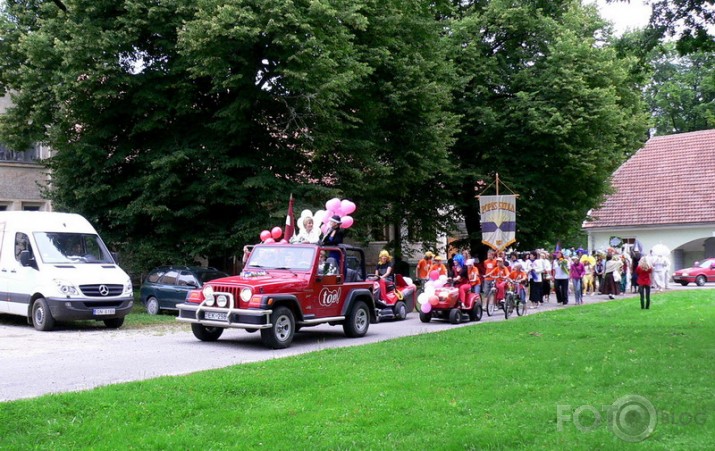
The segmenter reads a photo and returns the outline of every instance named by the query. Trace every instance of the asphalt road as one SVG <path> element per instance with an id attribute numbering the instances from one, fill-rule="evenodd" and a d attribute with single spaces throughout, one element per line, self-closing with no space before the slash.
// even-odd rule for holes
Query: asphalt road
<path id="1" fill-rule="evenodd" d="M 435 332 L 456 327 L 476 327 L 487 322 L 504 320 L 503 313 L 490 318 L 484 313 L 482 321 L 454 325 L 438 320 L 425 324 L 419 321 L 417 313 L 411 313 L 405 321 L 372 323 L 365 337 L 354 339 L 346 338 L 341 326 L 323 325 L 305 329 L 296 334 L 291 347 L 283 350 L 266 349 L 260 342 L 260 334 L 236 329 L 225 331 L 218 342 L 201 342 L 194 337 L 187 323 L 141 329 L 127 329 L 109 330 L 102 327 L 89 327 L 70 324 L 51 332 L 40 332 L 27 325 L 24 319 L 18 317 L 0 316 L 0 401 L 35 397 L 51 393 L 85 390 L 105 385 L 169 375 L 177 375 L 300 354 L 330 348 L 356 346 L 406 336 Z M 536 310 L 528 310 L 527 314 L 565 308 L 577 308 L 571 299 L 569 306 L 557 306 L 553 294 L 551 302 Z M 586 297 L 586 304 L 608 301 L 606 296 Z M 628 294 L 618 299 L 635 296 Z M 520 320 L 515 316 L 508 321 Z"/>

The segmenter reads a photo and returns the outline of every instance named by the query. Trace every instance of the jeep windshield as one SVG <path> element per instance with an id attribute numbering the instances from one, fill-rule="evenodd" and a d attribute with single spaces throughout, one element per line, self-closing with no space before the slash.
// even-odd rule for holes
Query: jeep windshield
<path id="1" fill-rule="evenodd" d="M 38 247 L 38 253 L 43 262 L 49 264 L 81 264 L 85 263 L 98 264 L 114 264 L 113 258 L 98 235 L 92 234 L 68 233 L 40 232 L 35 232 L 33 235 Z"/>
<path id="2" fill-rule="evenodd" d="M 313 264 L 316 249 L 315 247 L 293 246 L 256 246 L 252 251 L 244 269 L 250 270 L 255 269 L 274 269 L 303 271 L 310 270 Z"/>

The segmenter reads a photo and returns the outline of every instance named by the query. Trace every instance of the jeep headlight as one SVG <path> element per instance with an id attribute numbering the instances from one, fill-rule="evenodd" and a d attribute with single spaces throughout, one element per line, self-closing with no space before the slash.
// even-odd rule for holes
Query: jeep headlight
<path id="1" fill-rule="evenodd" d="M 213 287 L 209 285 L 204 286 L 204 287 L 202 291 L 205 301 L 206 305 L 211 306 L 213 306 L 215 301 Z"/>
<path id="2" fill-rule="evenodd" d="M 251 289 L 249 288 L 243 288 L 240 293 L 240 297 L 244 302 L 248 302 L 251 298 L 253 294 Z"/>
<path id="3" fill-rule="evenodd" d="M 79 291 L 73 283 L 64 280 L 58 279 L 54 279 L 54 283 L 55 282 L 59 290 L 62 294 L 67 296 L 78 295 Z"/>
<path id="4" fill-rule="evenodd" d="M 227 306 L 228 302 L 228 298 L 225 294 L 221 294 L 216 297 L 216 300 L 218 307 L 224 308 Z"/>

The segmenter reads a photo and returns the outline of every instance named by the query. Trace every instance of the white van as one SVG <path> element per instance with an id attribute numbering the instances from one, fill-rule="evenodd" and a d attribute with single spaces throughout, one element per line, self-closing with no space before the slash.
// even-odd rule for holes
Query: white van
<path id="1" fill-rule="evenodd" d="M 37 330 L 47 331 L 52 329 L 56 321 L 83 320 L 102 320 L 108 328 L 119 328 L 133 306 L 133 293 L 130 278 L 118 265 L 91 224 L 79 214 L 27 211 L 0 212 L 0 314 L 24 315 Z"/>

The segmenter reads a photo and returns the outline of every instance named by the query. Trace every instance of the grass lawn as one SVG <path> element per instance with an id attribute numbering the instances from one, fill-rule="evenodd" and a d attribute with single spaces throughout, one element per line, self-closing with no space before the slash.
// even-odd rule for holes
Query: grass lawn
<path id="1" fill-rule="evenodd" d="M 86 392 L 60 394 L 0 404 L 0 449 L 234 449 L 238 448 L 295 449 L 634 449 L 713 449 L 715 431 L 715 289 L 699 289 L 654 295 L 650 311 L 641 311 L 636 298 L 530 315 L 520 319 L 484 324 L 350 348 L 326 350 L 305 355 L 179 376 L 109 386 Z"/>

